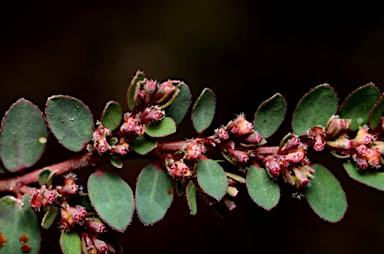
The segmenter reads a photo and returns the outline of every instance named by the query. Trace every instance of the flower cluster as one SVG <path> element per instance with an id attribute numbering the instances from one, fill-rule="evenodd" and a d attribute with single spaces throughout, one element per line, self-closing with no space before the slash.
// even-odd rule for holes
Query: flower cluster
<path id="1" fill-rule="evenodd" d="M 358 129 L 356 136 L 352 139 L 349 136 L 348 130 L 351 120 L 347 119 L 341 119 L 337 116 L 333 116 L 328 122 L 326 128 L 326 145 L 333 155 L 339 158 L 347 158 L 351 157 L 356 163 L 361 171 L 370 168 L 368 167 L 379 169 L 382 163 L 381 154 L 384 154 L 384 141 L 377 141 L 377 136 L 371 133 L 371 132 L 367 126 L 363 126 Z"/>
<path id="2" fill-rule="evenodd" d="M 264 157 L 262 161 L 266 168 L 268 173 L 272 179 L 277 179 L 281 174 L 285 181 L 291 185 L 296 187 L 297 189 L 301 189 L 305 187 L 310 183 L 309 179 L 313 178 L 313 174 L 314 170 L 311 166 L 311 164 L 307 157 L 307 151 L 308 147 L 305 143 L 301 142 L 300 138 L 293 134 L 288 134 L 283 140 L 280 145 L 277 154 L 269 155 Z"/>
<path id="3" fill-rule="evenodd" d="M 243 168 L 254 155 L 252 150 L 266 143 L 265 139 L 262 138 L 260 134 L 255 131 L 253 124 L 246 120 L 244 114 L 239 114 L 235 119 L 231 121 L 225 126 L 223 126 L 215 130 L 215 139 L 222 154 L 229 162 L 236 165 Z"/>
<path id="4" fill-rule="evenodd" d="M 76 174 L 70 173 L 65 176 L 65 181 L 64 179 L 63 185 L 57 185 L 54 189 L 51 185 L 47 187 L 47 185 L 42 185 L 38 190 L 37 188 L 31 196 L 30 203 L 31 207 L 37 210 L 48 205 L 52 205 L 59 197 L 64 198 L 71 195 L 77 194 L 81 188 L 76 182 Z"/>

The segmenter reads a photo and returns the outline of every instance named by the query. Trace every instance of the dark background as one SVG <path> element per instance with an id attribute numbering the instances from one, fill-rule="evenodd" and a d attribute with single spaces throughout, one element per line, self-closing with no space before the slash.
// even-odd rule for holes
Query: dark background
<path id="1" fill-rule="evenodd" d="M 380 88 L 384 89 L 384 6 L 380 1 L 356 4 L 326 4 L 319 1 L 308 4 L 299 4 L 292 1 L 218 1 L 189 1 L 167 0 L 163 1 L 130 1 L 99 4 L 95 1 L 61 2 L 14 1 L 12 5 L 0 3 L 0 109 L 2 113 L 20 97 L 25 97 L 43 109 L 47 97 L 56 94 L 68 94 L 83 100 L 91 109 L 97 120 L 108 99 L 115 99 L 125 106 L 125 93 L 130 80 L 137 69 L 145 70 L 147 76 L 161 81 L 170 78 L 182 79 L 191 86 L 194 100 L 206 85 L 217 93 L 218 107 L 214 127 L 227 122 L 243 111 L 251 121 L 258 104 L 279 91 L 288 101 L 288 116 L 281 129 L 269 140 L 269 144 L 277 144 L 280 138 L 290 130 L 290 117 L 296 104 L 303 94 L 318 84 L 329 83 L 336 89 L 341 102 L 353 89 L 372 81 Z M 383 250 L 384 244 L 383 194 L 354 182 L 346 177 L 340 162 L 328 156 L 312 158 L 331 168 L 347 193 L 349 209 L 344 219 L 336 224 L 325 223 L 311 211 L 305 200 L 300 201 L 290 197 L 290 193 L 283 193 L 280 204 L 270 212 L 266 212 L 251 201 L 245 188 L 241 188 L 236 209 L 222 219 L 199 199 L 198 215 L 191 217 L 184 198 L 176 198 L 164 220 L 151 227 L 144 227 L 136 216 L 124 234 L 116 234 L 126 253 L 196 253 L 200 252 L 231 253 L 255 252 L 316 253 L 366 253 Z M 37 166 L 47 165 L 73 156 L 59 147 L 51 136 L 45 154 Z M 42 253 L 59 253 L 57 229 L 43 233 Z M 122 175 L 134 189 L 135 179 L 146 161 L 127 162 Z M 194 136 L 187 118 L 181 125 L 178 139 Z"/>

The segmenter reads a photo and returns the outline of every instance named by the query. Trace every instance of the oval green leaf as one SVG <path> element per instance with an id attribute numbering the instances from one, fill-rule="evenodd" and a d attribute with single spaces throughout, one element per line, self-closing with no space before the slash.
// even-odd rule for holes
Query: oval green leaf
<path id="1" fill-rule="evenodd" d="M 83 150 L 91 139 L 93 134 L 93 129 L 94 127 L 92 114 L 87 106 L 79 100 L 70 96 L 61 95 L 57 95 L 48 98 L 45 111 L 48 124 L 53 134 L 63 146 L 69 150 L 76 152 Z"/>
<path id="2" fill-rule="evenodd" d="M 153 164 L 148 164 L 141 172 L 137 180 L 136 189 L 136 207 L 139 218 L 144 225 L 151 225 L 157 222 L 162 219 L 165 215 L 172 202 L 173 198 L 173 192 L 171 179 L 167 173 Z"/>
<path id="3" fill-rule="evenodd" d="M 352 119 L 350 127 L 351 130 L 355 131 L 360 127 L 358 126 L 363 126 L 368 123 L 368 120 L 371 110 L 379 98 L 380 97 L 380 93 L 377 87 L 372 83 L 366 85 L 358 88 L 354 91 L 346 98 L 341 107 L 339 114 L 341 118 Z"/>
<path id="4" fill-rule="evenodd" d="M 155 140 L 144 134 L 144 135 L 135 137 L 132 143 L 132 147 L 135 152 L 141 155 L 145 155 L 152 151 L 153 149 L 157 147 L 157 144 Z"/>
<path id="5" fill-rule="evenodd" d="M 316 171 L 314 173 L 314 179 L 311 180 L 311 186 L 305 189 L 305 194 L 308 202 L 313 211 L 321 218 L 329 222 L 335 223 L 339 221 L 343 218 L 345 213 L 347 209 L 347 202 L 345 194 L 339 182 L 330 171 L 321 165 L 317 164 L 314 164 L 313 167 Z"/>
<path id="6" fill-rule="evenodd" d="M 363 184 L 381 191 L 384 191 L 384 172 L 361 172 L 355 164 L 350 161 L 343 163 L 343 166 L 348 175 L 354 180 L 358 182 Z"/>
<path id="7" fill-rule="evenodd" d="M 124 232 L 127 227 L 131 222 L 134 209 L 134 200 L 133 193 L 129 185 L 125 181 L 115 174 L 101 171 L 91 174 L 88 180 L 88 194 L 91 202 L 100 218 L 113 229 L 120 232 Z"/>
<path id="8" fill-rule="evenodd" d="M 258 132 L 265 138 L 267 138 L 274 134 L 280 126 L 284 119 L 287 109 L 287 105 L 285 100 L 283 96 L 279 93 L 277 93 L 267 100 L 264 101 L 258 108 L 255 114 L 254 121 L 254 129 Z"/>
<path id="9" fill-rule="evenodd" d="M 211 89 L 207 88 L 205 88 L 200 95 L 196 101 L 193 107 L 192 112 L 192 123 L 197 133 L 201 133 L 207 129 L 209 127 L 213 120 L 215 114 L 216 102 L 215 95 Z"/>
<path id="10" fill-rule="evenodd" d="M 43 229 L 47 229 L 52 225 L 56 218 L 59 212 L 59 208 L 54 206 L 51 206 L 46 212 L 42 220 L 42 221 L 41 225 Z"/>
<path id="11" fill-rule="evenodd" d="M 369 120 L 369 126 L 373 129 L 377 128 L 381 122 L 381 117 L 384 116 L 384 95 L 383 93 L 377 102 L 372 109 L 370 113 Z"/>
<path id="12" fill-rule="evenodd" d="M 104 126 L 109 129 L 113 131 L 114 130 L 119 126 L 122 120 L 122 110 L 120 104 L 116 101 L 109 101 L 106 105 L 103 111 L 101 118 L 101 120 Z"/>
<path id="13" fill-rule="evenodd" d="M 209 159 L 199 159 L 197 166 L 197 180 L 199 185 L 205 193 L 219 201 L 223 198 L 226 193 L 228 186 L 228 182 L 227 177 L 223 169 L 216 161 Z"/>
<path id="14" fill-rule="evenodd" d="M 52 172 L 48 169 L 43 169 L 40 173 L 38 179 L 39 184 L 40 186 L 45 185 L 47 185 L 49 188 L 48 181 L 48 180 Z"/>
<path id="15" fill-rule="evenodd" d="M 133 110 L 135 106 L 136 100 L 139 90 L 140 86 L 139 82 L 143 81 L 145 78 L 144 72 L 138 70 L 132 80 L 129 86 L 127 94 L 127 101 L 129 110 L 131 111 Z"/>
<path id="16" fill-rule="evenodd" d="M 161 121 L 157 122 L 152 122 L 146 125 L 145 129 L 145 133 L 149 136 L 155 138 L 159 138 L 167 136 L 172 134 L 176 132 L 176 124 L 174 120 L 172 118 L 168 117 L 164 117 Z"/>
<path id="17" fill-rule="evenodd" d="M 31 249 L 30 254 L 35 254 L 39 253 L 41 236 L 40 235 L 39 227 L 36 215 L 34 211 L 30 208 L 26 209 L 22 212 L 14 197 L 10 196 L 5 196 L 0 199 L 0 233 L 6 237 L 6 241 L 4 246 L 0 247 L 0 253 L 18 253 L 22 254 L 23 253 L 21 249 L 22 244 L 19 238 L 25 234 L 28 238 L 28 241 L 26 243 Z"/>
<path id="18" fill-rule="evenodd" d="M 60 238 L 60 246 L 63 253 L 64 254 L 80 254 L 82 253 L 81 242 L 79 235 L 75 232 L 68 233 L 62 232 Z"/>
<path id="19" fill-rule="evenodd" d="M 314 88 L 304 95 L 301 99 L 296 107 L 293 117 L 292 122 L 292 128 L 295 134 L 299 135 L 299 136 L 304 134 L 311 128 L 319 125 L 324 127 L 329 119 L 332 115 L 336 114 L 338 106 L 338 101 L 337 96 L 332 87 L 327 84 L 323 84 Z"/>
<path id="20" fill-rule="evenodd" d="M 175 120 L 176 125 L 179 125 L 187 113 L 191 103 L 191 93 L 189 87 L 185 83 L 181 83 L 179 87 L 177 88 L 181 91 L 179 93 L 171 105 L 166 108 L 165 109 L 165 114 L 170 117 Z"/>
<path id="21" fill-rule="evenodd" d="M 19 171 L 32 166 L 39 160 L 45 150 L 45 146 L 48 136 L 48 132 L 43 115 L 39 108 L 26 99 L 21 98 L 11 106 L 7 112 L 6 112 L 1 124 L 0 145 L 0 156 L 5 168 L 11 172 Z"/>
<path id="22" fill-rule="evenodd" d="M 190 180 L 186 188 L 186 195 L 188 206 L 190 210 L 190 214 L 192 215 L 196 215 L 197 213 L 197 209 L 196 192 L 196 187 L 192 180 Z"/>
<path id="23" fill-rule="evenodd" d="M 265 169 L 261 168 L 257 168 L 257 167 L 253 165 L 248 168 L 246 179 L 246 185 L 250 196 L 253 201 L 258 205 L 266 210 L 270 210 L 276 206 L 279 202 L 280 196 L 280 190 L 278 184 L 272 180 L 268 175 Z"/>

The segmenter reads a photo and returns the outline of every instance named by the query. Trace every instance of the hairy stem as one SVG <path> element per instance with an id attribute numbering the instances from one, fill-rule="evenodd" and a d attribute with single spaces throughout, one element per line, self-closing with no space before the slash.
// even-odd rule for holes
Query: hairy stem
<path id="1" fill-rule="evenodd" d="M 104 159 L 96 157 L 87 153 L 81 155 L 59 163 L 48 166 L 43 168 L 37 169 L 33 171 L 17 177 L 1 180 L 0 181 L 0 192 L 6 191 L 16 193 L 23 190 L 23 186 L 34 183 L 38 181 L 39 175 L 43 170 L 48 169 L 56 172 L 56 175 L 62 175 L 75 170 L 78 169 L 90 166 L 94 166 L 98 163 L 104 161 Z"/>

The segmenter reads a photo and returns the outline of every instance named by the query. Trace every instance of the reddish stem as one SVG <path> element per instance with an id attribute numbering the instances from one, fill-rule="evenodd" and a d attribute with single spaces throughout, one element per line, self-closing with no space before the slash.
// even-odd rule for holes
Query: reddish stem
<path id="1" fill-rule="evenodd" d="M 102 162 L 100 161 L 105 159 L 102 159 L 88 154 L 84 154 L 73 158 L 50 166 L 38 169 L 26 174 L 12 178 L 0 180 L 0 192 L 6 191 L 11 192 L 17 193 L 20 191 L 25 191 L 26 189 L 22 187 L 29 184 L 34 183 L 38 181 L 39 175 L 43 170 L 48 169 L 52 171 L 56 171 L 56 175 L 60 175 L 82 168 L 90 166 L 95 166 L 97 162 Z"/>

